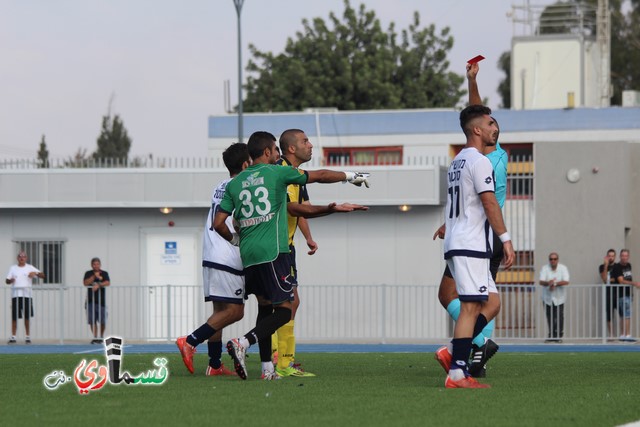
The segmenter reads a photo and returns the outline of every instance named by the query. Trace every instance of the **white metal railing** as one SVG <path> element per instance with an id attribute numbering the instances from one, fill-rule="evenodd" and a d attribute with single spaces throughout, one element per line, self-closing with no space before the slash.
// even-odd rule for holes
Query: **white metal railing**
<path id="1" fill-rule="evenodd" d="M 38 159 L 31 158 L 27 159 L 4 159 L 0 160 L 0 170 L 5 169 L 9 170 L 40 169 L 73 169 L 132 168 L 157 169 L 221 169 L 226 170 L 221 158 L 201 157 L 157 157 L 150 156 L 146 157 L 122 158 L 71 158 L 63 159 L 61 158 L 51 159 L 44 162 Z"/>
<path id="2" fill-rule="evenodd" d="M 51 159 L 44 162 L 37 159 L 0 159 L 0 170 L 25 170 L 48 169 L 93 169 L 116 168 L 165 169 L 203 169 L 226 170 L 221 157 L 216 158 L 204 156 L 200 157 L 148 157 L 95 159 L 91 158 L 71 159 Z M 339 157 L 335 159 L 327 159 L 321 156 L 315 157 L 309 162 L 304 165 L 304 169 L 313 169 L 325 167 L 343 167 L 356 168 L 370 166 L 402 167 L 407 166 L 413 167 L 430 166 L 448 166 L 450 159 L 446 156 L 424 155 L 416 155 L 412 156 L 405 156 L 403 165 L 396 162 L 360 162 L 356 165 L 349 163 L 345 157 Z"/>
<path id="3" fill-rule="evenodd" d="M 305 285 L 300 288 L 302 304 L 296 320 L 296 334 L 300 342 L 367 342 L 380 343 L 403 342 L 417 343 L 442 342 L 451 336 L 452 324 L 446 312 L 438 303 L 436 285 Z M 169 341 L 190 332 L 203 323 L 211 313 L 211 304 L 203 301 L 201 286 L 130 286 L 114 285 L 107 288 L 108 316 L 106 334 L 113 334 L 140 341 Z M 35 317 L 31 319 L 31 336 L 34 342 L 89 342 L 92 338 L 87 322 L 84 304 L 88 288 L 77 286 L 64 287 L 35 285 L 33 294 Z M 513 285 L 500 285 L 502 308 L 496 320 L 495 339 L 511 341 L 541 341 L 547 338 L 547 324 L 539 286 Z M 606 342 L 605 289 L 603 285 L 571 285 L 567 289 L 568 298 L 565 306 L 564 341 L 583 341 Z M 242 335 L 254 326 L 257 311 L 255 299 L 251 297 L 245 306 L 245 319 L 225 329 L 225 338 Z M 5 285 L 0 292 L 6 308 L 0 318 L 0 328 L 8 339 L 11 329 L 11 288 Z M 640 307 L 636 297 L 633 302 L 630 333 L 634 336 L 640 333 Z M 617 310 L 612 310 L 613 337 L 620 336 L 621 327 Z M 18 340 L 24 339 L 24 320 L 18 319 Z"/>

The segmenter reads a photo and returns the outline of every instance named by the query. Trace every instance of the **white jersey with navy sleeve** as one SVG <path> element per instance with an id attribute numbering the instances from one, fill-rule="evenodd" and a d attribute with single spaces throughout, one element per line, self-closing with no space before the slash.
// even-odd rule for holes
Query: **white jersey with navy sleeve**
<path id="1" fill-rule="evenodd" d="M 221 201 L 224 195 L 227 184 L 231 181 L 231 177 L 219 183 L 212 193 L 211 206 L 207 217 L 203 239 L 203 257 L 202 266 L 225 271 L 238 275 L 243 275 L 244 271 L 238 247 L 232 245 L 213 229 L 212 222 Z M 230 215 L 226 221 L 229 230 L 234 231 L 233 219 Z"/>
<path id="2" fill-rule="evenodd" d="M 470 147 L 462 150 L 453 160 L 448 171 L 448 196 L 445 214 L 446 231 L 444 244 L 445 260 L 455 256 L 463 256 L 477 258 L 490 258 L 491 252 L 492 233 L 479 194 L 486 192 L 495 192 L 494 171 L 491 163 L 488 158 L 474 148 Z"/>

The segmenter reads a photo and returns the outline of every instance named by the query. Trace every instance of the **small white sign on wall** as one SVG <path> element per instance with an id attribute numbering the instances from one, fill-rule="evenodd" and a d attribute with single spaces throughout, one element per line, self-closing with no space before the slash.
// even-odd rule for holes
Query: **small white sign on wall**
<path id="1" fill-rule="evenodd" d="M 161 261 L 162 265 L 179 265 L 181 262 L 180 256 L 177 250 L 177 241 L 164 241 L 164 253 L 162 256 Z"/>

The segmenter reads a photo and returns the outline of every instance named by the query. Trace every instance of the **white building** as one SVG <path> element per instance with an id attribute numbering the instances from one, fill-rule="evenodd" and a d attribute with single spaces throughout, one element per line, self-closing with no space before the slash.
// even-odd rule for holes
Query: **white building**
<path id="1" fill-rule="evenodd" d="M 371 211 L 313 219 L 310 226 L 321 249 L 312 258 L 300 249 L 298 259 L 301 284 L 338 287 L 315 298 L 306 309 L 312 312 L 334 304 L 348 304 L 351 297 L 340 287 L 353 286 L 414 287 L 431 287 L 425 300 L 398 293 L 393 298 L 410 299 L 404 318 L 383 335 L 392 340 L 396 333 L 407 339 L 446 336 L 447 321 L 433 293 L 444 267 L 441 244 L 432 240 L 433 231 L 443 222 L 443 208 L 446 201 L 445 165 L 451 153 L 464 142 L 456 111 L 409 110 L 405 111 L 248 114 L 244 116 L 245 137 L 255 130 L 268 130 L 276 135 L 288 128 L 302 128 L 315 145 L 312 169 L 333 161 L 345 163 L 333 169 L 371 171 L 371 189 L 339 184 L 328 185 L 314 184 L 309 189 L 314 204 L 347 201 L 371 205 Z M 46 272 L 48 285 L 67 287 L 74 292 L 65 305 L 67 311 L 56 316 L 67 337 L 80 337 L 89 333 L 83 319 L 81 279 L 92 257 L 99 256 L 114 285 L 108 292 L 115 294 L 119 287 L 174 286 L 196 286 L 173 299 L 192 301 L 199 299 L 201 234 L 212 188 L 227 175 L 224 169 L 199 167 L 191 166 L 164 168 L 41 169 L 4 166 L 0 171 L 0 206 L 2 210 L 0 254 L 8 269 L 20 246 L 30 245 L 31 261 Z M 518 158 L 511 159 L 509 197 L 505 212 L 521 258 L 515 272 L 501 275 L 502 283 L 536 283 L 535 274 L 550 251 L 558 251 L 571 270 L 572 283 L 597 283 L 597 268 L 606 249 L 628 247 L 632 254 L 640 254 L 640 203 L 638 199 L 640 150 L 640 108 L 495 111 L 501 126 L 501 144 Z M 129 337 L 152 338 L 186 332 L 201 322 L 209 308 L 177 312 L 159 293 L 132 297 L 127 312 L 138 312 L 138 320 L 124 327 Z M 221 151 L 236 140 L 237 119 L 234 115 L 209 118 L 210 151 L 212 160 L 219 159 Z M 368 323 L 364 315 L 354 312 L 351 323 Z M 381 300 L 367 302 L 369 310 L 380 311 Z M 422 323 L 433 325 L 428 332 L 410 329 Z M 414 314 L 423 312 L 436 317 L 417 321 Z M 159 211 L 165 206 L 173 209 L 168 215 Z M 412 206 L 406 213 L 398 209 L 400 205 Z M 69 326 L 66 318 L 78 319 Z M 370 339 L 380 336 L 374 330 Z M 5 326 L 9 315 L 5 310 Z"/>

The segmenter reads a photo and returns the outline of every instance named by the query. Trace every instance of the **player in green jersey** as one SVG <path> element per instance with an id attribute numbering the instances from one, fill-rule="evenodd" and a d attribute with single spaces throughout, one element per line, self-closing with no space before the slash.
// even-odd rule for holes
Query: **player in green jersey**
<path id="1" fill-rule="evenodd" d="M 214 218 L 214 228 L 225 239 L 239 245 L 242 261 L 245 268 L 246 294 L 254 293 L 258 299 L 259 307 L 256 327 L 240 338 L 227 342 L 227 349 L 234 361 L 235 370 L 242 379 L 246 379 L 245 353 L 249 346 L 261 341 L 269 343 L 260 347 L 263 380 L 279 379 L 271 361 L 270 338 L 275 331 L 290 320 L 293 297 L 293 286 L 289 279 L 291 272 L 288 239 L 287 214 L 309 218 L 336 213 L 368 209 L 363 206 L 346 203 L 338 205 L 334 203 L 324 206 L 294 203 L 287 203 L 287 185 L 294 184 L 349 182 L 358 186 L 364 184 L 368 187 L 368 174 L 327 170 L 307 171 L 275 165 L 278 154 L 276 150 L 276 139 L 271 133 L 260 131 L 251 135 L 248 142 L 249 153 L 254 163 L 227 184 L 224 197 Z M 225 225 L 226 218 L 232 214 L 238 225 L 237 235 Z"/>

